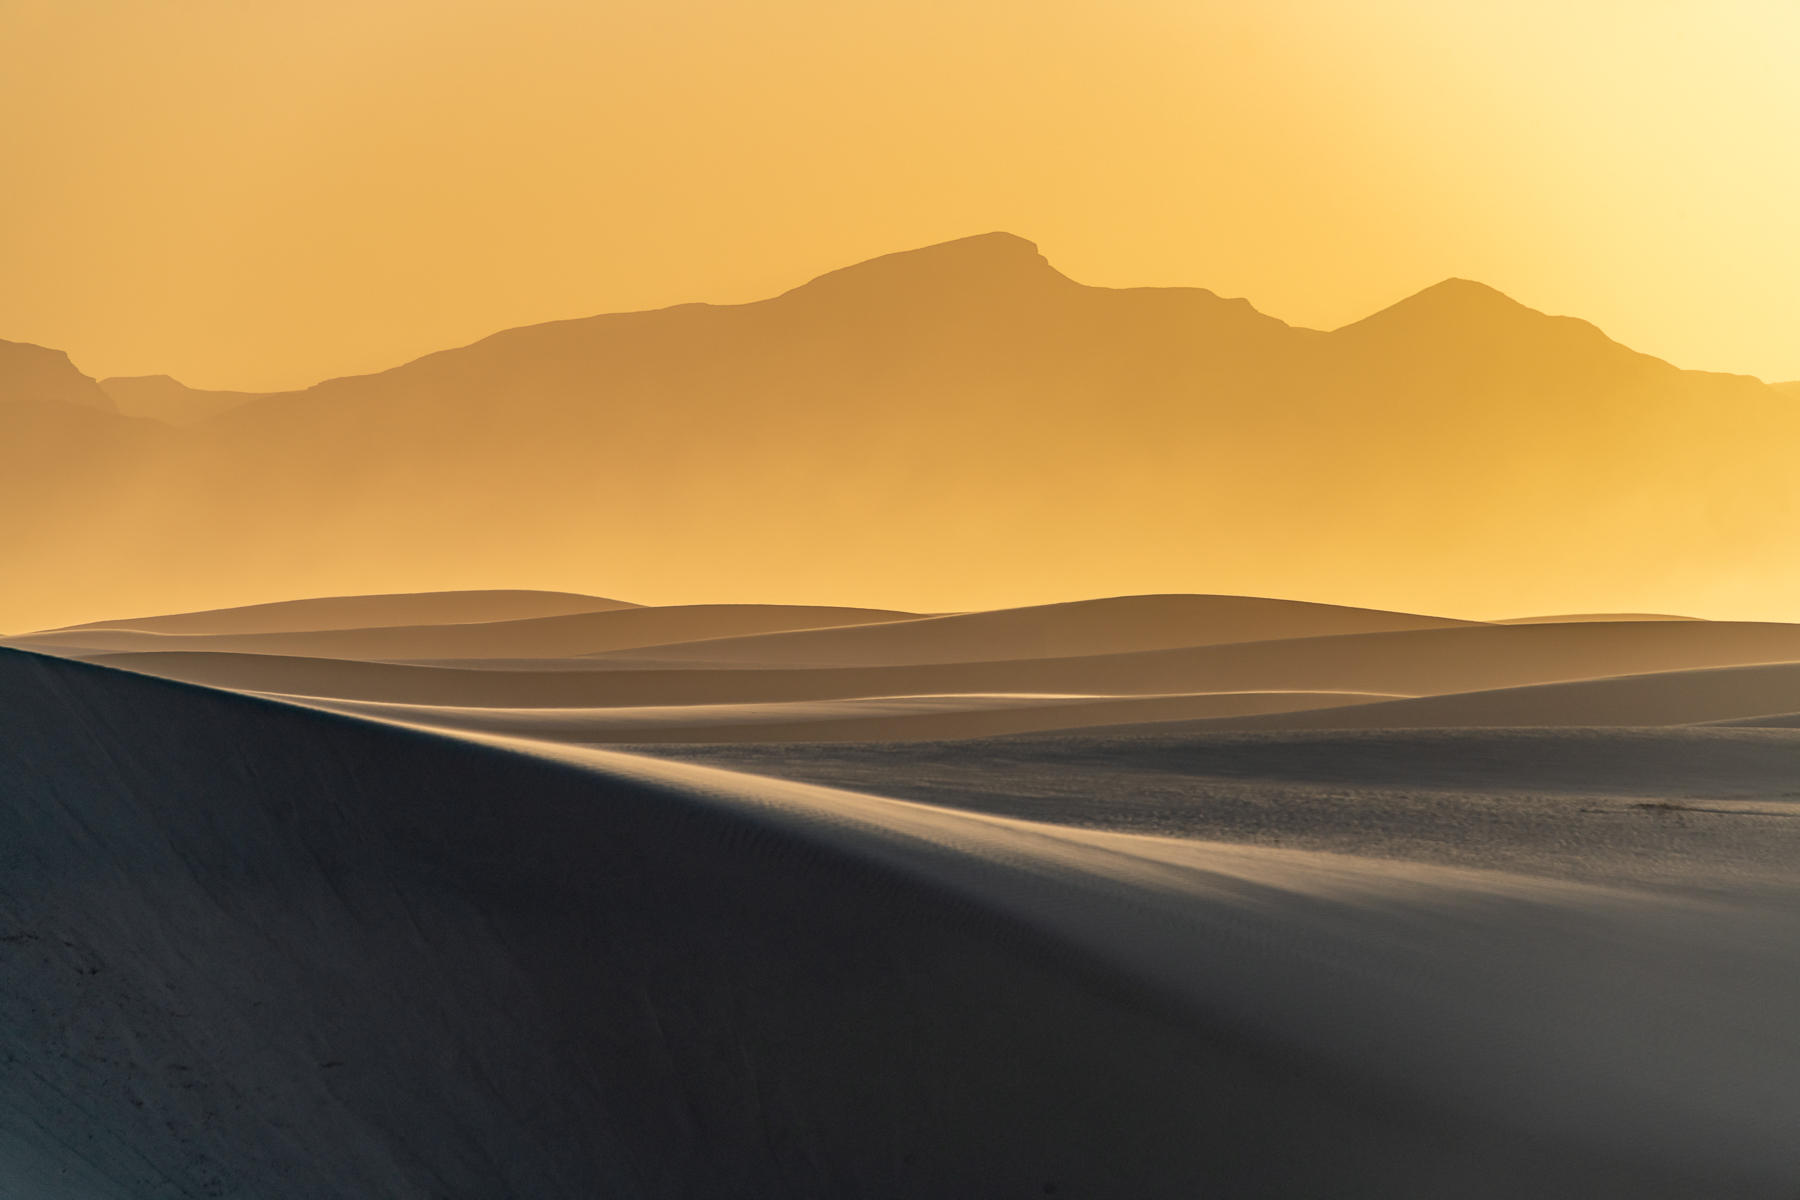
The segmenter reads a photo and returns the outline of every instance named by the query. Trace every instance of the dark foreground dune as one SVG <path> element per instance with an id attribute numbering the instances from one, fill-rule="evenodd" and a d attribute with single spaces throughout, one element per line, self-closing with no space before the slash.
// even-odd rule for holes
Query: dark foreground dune
<path id="1" fill-rule="evenodd" d="M 37 1197 L 1091 1196 L 1096 1197 L 1790 1197 L 1800 1173 L 1799 909 L 1791 890 L 1753 874 L 1702 892 L 1531 869 L 1528 856 L 1495 871 L 1357 843 L 1358 814 L 1316 805 L 1311 848 L 1247 844 L 1224 823 L 1209 840 L 1162 838 L 939 807 L 615 753 L 438 735 L 0 649 L 0 1113 L 0 1173 L 8 1194 Z M 1764 756 L 1747 778 L 1766 784 L 1779 731 L 1715 731 Z M 1130 738 L 1123 753 L 1086 746 L 1088 772 L 1115 758 L 1117 793 L 1131 795 Z M 1254 739 L 1237 743 L 1240 766 L 1270 754 Z"/>

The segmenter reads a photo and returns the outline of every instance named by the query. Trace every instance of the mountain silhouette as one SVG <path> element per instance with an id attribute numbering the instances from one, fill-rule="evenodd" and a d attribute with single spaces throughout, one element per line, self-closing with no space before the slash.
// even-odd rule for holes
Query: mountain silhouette
<path id="1" fill-rule="evenodd" d="M 663 599 L 868 604 L 932 611 L 1105 593 L 1186 591 L 1301 596 L 1382 607 L 1443 612 L 1698 610 L 1748 597 L 1768 611 L 1800 601 L 1788 540 L 1800 496 L 1790 465 L 1800 426 L 1792 397 L 1749 377 L 1690 372 L 1621 346 L 1584 321 L 1544 315 L 1478 283 L 1450 279 L 1334 333 L 1297 328 L 1201 288 L 1091 288 L 1064 277 L 1026 240 L 997 232 L 876 258 L 749 305 L 685 305 L 517 328 L 381 372 L 233 402 L 183 430 L 93 411 L 87 426 L 48 433 L 7 416 L 21 470 L 0 487 L 8 511 L 55 516 L 10 527 L 0 549 L 36 581 L 0 604 L 0 629 L 65 624 L 125 609 L 162 611 L 317 594 L 511 586 Z M 121 397 L 153 390 L 141 381 L 108 381 Z"/>
<path id="2" fill-rule="evenodd" d="M 0 403 L 59 403 L 105 411 L 116 411 L 114 401 L 93 380 L 76 369 L 65 352 L 31 344 L 0 340 Z"/>
<path id="3" fill-rule="evenodd" d="M 191 388 L 168 375 L 132 376 L 100 379 L 99 385 L 118 411 L 126 415 L 150 418 L 174 425 L 191 425 L 256 397 L 255 393 Z"/>

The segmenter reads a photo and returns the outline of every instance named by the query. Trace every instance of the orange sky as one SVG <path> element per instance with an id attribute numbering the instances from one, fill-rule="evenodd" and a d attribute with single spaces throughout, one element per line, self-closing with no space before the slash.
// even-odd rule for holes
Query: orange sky
<path id="1" fill-rule="evenodd" d="M 91 374 L 170 372 L 197 386 L 273 388 L 382 367 L 513 324 L 690 300 L 752 300 L 844 263 L 973 232 L 1005 228 L 1035 240 L 1066 274 L 1095 284 L 1201 284 L 1297 323 L 1332 328 L 1451 274 L 1483 279 L 1535 308 L 1586 316 L 1626 343 L 1685 365 L 1800 379 L 1800 69 L 1800 6 L 1788 0 L 1516 0 L 1504 5 L 1415 0 L 867 0 L 581 0 L 0 0 L 0 149 L 9 170 L 0 201 L 0 336 L 63 347 Z"/>

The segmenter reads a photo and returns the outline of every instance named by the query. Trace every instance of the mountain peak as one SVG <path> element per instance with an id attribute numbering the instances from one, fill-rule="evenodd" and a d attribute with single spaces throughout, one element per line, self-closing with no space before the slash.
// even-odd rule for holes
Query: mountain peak
<path id="1" fill-rule="evenodd" d="M 1524 316 L 1545 318 L 1546 314 L 1530 308 L 1487 284 L 1461 277 L 1451 277 L 1430 286 L 1346 328 L 1350 328 L 1394 316 L 1416 316 L 1426 314 L 1441 318 L 1491 319 Z"/>
<path id="2" fill-rule="evenodd" d="M 166 374 L 152 374 L 133 376 L 112 376 L 98 380 L 103 389 L 116 384 L 125 385 L 153 385 L 165 387 L 186 387 L 178 379 Z"/>
<path id="3" fill-rule="evenodd" d="M 1069 281 L 1050 265 L 1034 243 L 1017 235 L 995 231 L 885 255 L 826 273 L 786 294 L 831 295 L 843 289 L 893 291 L 982 290 Z"/>
<path id="4" fill-rule="evenodd" d="M 1428 348 L 1436 353 L 1471 356 L 1470 361 L 1505 356 L 1529 355 L 1542 364 L 1554 362 L 1563 370 L 1576 360 L 1596 361 L 1624 357 L 1643 363 L 1659 362 L 1619 344 L 1590 323 L 1570 317 L 1547 314 L 1519 302 L 1492 287 L 1476 281 L 1453 276 L 1334 332 L 1348 344 L 1393 347 L 1410 344 L 1416 353 Z"/>

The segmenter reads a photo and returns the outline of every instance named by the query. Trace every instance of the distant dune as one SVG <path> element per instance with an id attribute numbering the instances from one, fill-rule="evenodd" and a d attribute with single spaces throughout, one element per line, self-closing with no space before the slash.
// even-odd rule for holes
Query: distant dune
<path id="1" fill-rule="evenodd" d="M 406 626 L 420 623 L 447 624 L 503 621 L 634 608 L 627 602 L 571 593 L 498 590 L 323 597 L 176 614 L 107 620 L 66 628 L 70 630 L 123 630 L 182 635 L 258 635 L 357 629 L 372 626 Z"/>
<path id="2" fill-rule="evenodd" d="M 640 651 L 640 656 L 665 662 L 846 667 L 1083 656 L 1226 643 L 1473 624 L 1449 619 L 1270 599 L 1222 596 L 1133 596 L 988 612 L 944 615 L 882 624 L 712 640 L 688 646 L 667 646 Z"/>
<path id="3" fill-rule="evenodd" d="M 1622 613 L 1614 614 L 1560 614 L 1502 619 L 1492 623 L 1503 624 L 1542 624 L 1592 622 L 1610 623 L 1644 621 L 1680 621 L 1698 619 L 1675 615 Z"/>
<path id="4" fill-rule="evenodd" d="M 611 608 L 513 620 L 489 619 L 451 623 L 239 633 L 174 633 L 169 623 L 186 618 L 161 618 L 156 629 L 110 623 L 13 639 L 14 645 L 86 652 L 200 651 L 373 660 L 394 659 L 552 657 L 587 654 L 688 639 L 911 618 L 915 614 L 863 609 L 770 605 L 704 605 L 649 608 L 593 599 L 593 605 L 619 604 Z M 238 609 L 224 620 L 316 620 L 318 609 L 251 616 Z M 389 605 L 392 614 L 416 609 L 423 618 L 433 606 L 444 611 L 450 601 L 440 593 L 419 598 L 419 603 Z M 501 603 L 471 600 L 467 612 L 484 611 L 473 604 L 492 603 L 486 611 L 502 611 Z M 536 603 L 537 594 L 516 594 L 507 603 Z M 561 604 L 565 597 L 541 595 L 545 608 Z M 216 614 L 193 614 L 194 621 L 220 621 Z M 570 604 L 583 604 L 593 598 L 567 597 Z"/>
<path id="5" fill-rule="evenodd" d="M 609 659 L 551 660 L 535 666 L 399 664 L 285 656 L 175 651 L 95 655 L 96 662 L 221 687 L 304 696 L 473 707 L 577 707 L 762 702 L 977 693 L 1124 695 L 1248 692 L 1351 692 L 1420 696 L 1696 668 L 1800 661 L 1800 625 L 1681 621 L 1457 626 L 1069 657 L 862 667 L 663 667 Z"/>
<path id="6" fill-rule="evenodd" d="M 1225 718 L 1233 727 L 1271 729 L 1330 728 L 1370 728 L 1662 726 L 1774 717 L 1800 710 L 1800 661 L 1764 665 L 1673 671 L 1388 701 L 1341 711 L 1315 711 Z"/>

